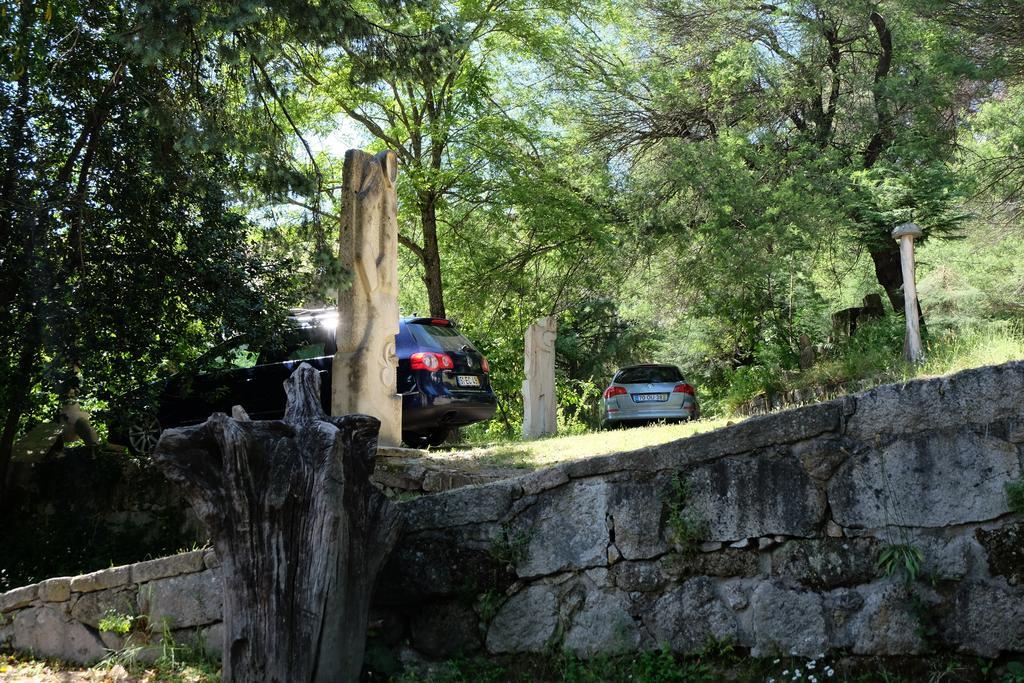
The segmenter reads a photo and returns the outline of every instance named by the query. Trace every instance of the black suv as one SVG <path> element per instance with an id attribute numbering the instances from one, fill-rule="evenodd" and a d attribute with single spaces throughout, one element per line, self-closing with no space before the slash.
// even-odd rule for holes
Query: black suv
<path id="1" fill-rule="evenodd" d="M 110 442 L 127 446 L 138 455 L 151 453 L 162 429 L 205 422 L 212 412 L 230 412 L 232 405 L 242 405 L 252 419 L 281 419 L 286 401 L 282 383 L 302 361 L 308 363 L 321 373 L 321 400 L 326 412 L 330 412 L 332 363 L 336 351 L 335 334 L 337 315 L 332 309 L 295 312 L 286 331 L 278 338 L 258 347 L 241 335 L 210 350 L 180 372 L 128 395 L 110 425 Z M 449 320 L 411 317 L 401 319 L 395 345 L 398 354 L 397 387 L 403 398 L 402 441 L 413 447 L 442 444 L 452 429 L 492 418 L 497 403 L 489 382 L 489 363 Z"/>

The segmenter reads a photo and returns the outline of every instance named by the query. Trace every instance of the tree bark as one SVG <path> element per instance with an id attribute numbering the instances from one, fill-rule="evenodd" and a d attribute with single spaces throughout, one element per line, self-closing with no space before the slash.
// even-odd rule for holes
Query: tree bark
<path id="1" fill-rule="evenodd" d="M 420 211 L 424 238 L 423 251 L 421 256 L 424 266 L 424 282 L 426 286 L 431 317 L 446 318 L 437 229 L 436 206 L 436 197 L 428 194 L 420 197 Z"/>
<path id="2" fill-rule="evenodd" d="M 903 281 L 899 248 L 894 241 L 892 247 L 885 249 L 877 249 L 870 252 L 878 282 L 884 289 L 895 312 L 900 313 L 904 311 L 904 299 L 902 291 Z"/>
<path id="3" fill-rule="evenodd" d="M 304 362 L 285 383 L 287 406 L 283 421 L 248 421 L 216 412 L 202 425 L 164 431 L 153 457 L 168 477 L 181 488 L 211 533 L 220 561 L 224 595 L 223 680 L 236 682 L 344 682 L 360 680 L 370 598 L 378 571 L 396 541 L 402 521 L 397 510 L 368 479 L 374 467 L 379 420 L 366 415 L 326 416 L 321 409 L 318 372 Z"/>

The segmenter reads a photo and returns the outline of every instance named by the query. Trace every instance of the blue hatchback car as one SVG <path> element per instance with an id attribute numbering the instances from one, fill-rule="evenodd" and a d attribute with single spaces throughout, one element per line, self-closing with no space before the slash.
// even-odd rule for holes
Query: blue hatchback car
<path id="1" fill-rule="evenodd" d="M 242 405 L 252 419 L 281 419 L 285 403 L 283 382 L 301 361 L 321 371 L 321 400 L 326 412 L 330 413 L 332 364 L 336 351 L 335 334 L 336 312 L 331 309 L 295 311 L 285 332 L 277 339 L 258 348 L 245 337 L 237 337 L 215 347 L 178 373 L 128 395 L 114 414 L 110 426 L 110 442 L 127 446 L 139 455 L 151 453 L 163 429 L 204 422 L 212 412 L 230 412 L 232 405 Z M 402 317 L 396 339 L 398 392 L 403 398 L 402 425 L 404 443 L 413 447 L 442 444 L 453 428 L 491 419 L 496 409 L 496 398 L 489 382 L 489 362 L 459 331 L 451 321 L 437 318 Z"/>

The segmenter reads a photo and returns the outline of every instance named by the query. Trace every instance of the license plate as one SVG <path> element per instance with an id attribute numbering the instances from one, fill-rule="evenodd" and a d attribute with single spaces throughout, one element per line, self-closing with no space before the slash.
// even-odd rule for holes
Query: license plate
<path id="1" fill-rule="evenodd" d="M 632 395 L 633 400 L 635 403 L 644 402 L 661 402 L 666 401 L 668 397 L 668 393 L 655 393 L 651 394 L 636 394 Z"/>
<path id="2" fill-rule="evenodd" d="M 474 375 L 457 375 L 457 382 L 458 386 L 467 387 L 476 387 L 480 386 L 480 381 L 478 377 Z"/>

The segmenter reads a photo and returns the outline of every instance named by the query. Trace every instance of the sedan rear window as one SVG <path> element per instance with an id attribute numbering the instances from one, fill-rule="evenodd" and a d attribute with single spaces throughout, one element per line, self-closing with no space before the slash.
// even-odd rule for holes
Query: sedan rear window
<path id="1" fill-rule="evenodd" d="M 658 383 L 681 382 L 683 378 L 678 368 L 671 366 L 649 366 L 623 369 L 618 373 L 613 381 L 619 384 L 652 383 Z"/>
<path id="2" fill-rule="evenodd" d="M 444 352 L 455 351 L 462 351 L 465 346 L 472 347 L 468 339 L 461 335 L 456 328 L 449 326 L 422 324 L 408 324 L 409 330 L 418 344 L 424 347 Z"/>

